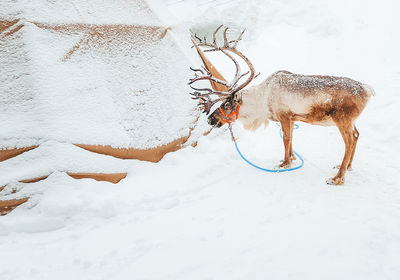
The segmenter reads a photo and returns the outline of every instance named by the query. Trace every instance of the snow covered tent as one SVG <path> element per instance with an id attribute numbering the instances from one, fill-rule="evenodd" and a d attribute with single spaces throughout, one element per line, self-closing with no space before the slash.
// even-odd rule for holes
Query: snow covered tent
<path id="1" fill-rule="evenodd" d="M 120 163 L 109 169 L 108 157 L 101 158 L 87 155 L 88 151 L 125 159 L 131 158 L 157 162 L 167 153 L 179 149 L 187 140 L 196 121 L 195 104 L 187 95 L 187 81 L 191 74 L 189 68 L 189 58 L 174 38 L 172 32 L 159 18 L 159 12 L 154 10 L 146 0 L 121 1 L 117 0 L 104 1 L 94 0 L 77 2 L 61 0 L 52 1 L 3 0 L 0 12 L 0 187 L 14 181 L 45 179 L 52 171 L 61 171 L 98 179 L 100 174 L 124 174 L 125 170 Z M 36 164 L 17 167 L 17 159 L 23 156 Z M 90 162 L 83 164 L 82 158 L 89 158 Z M 104 162 L 98 165 L 97 160 Z"/>

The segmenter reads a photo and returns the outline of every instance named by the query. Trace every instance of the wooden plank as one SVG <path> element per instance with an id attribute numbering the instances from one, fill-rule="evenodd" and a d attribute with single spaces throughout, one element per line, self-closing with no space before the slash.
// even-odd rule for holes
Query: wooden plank
<path id="1" fill-rule="evenodd" d="M 20 180 L 19 182 L 24 183 L 34 183 L 45 179 L 50 175 L 45 175 L 43 176 L 37 177 L 29 179 Z"/>
<path id="2" fill-rule="evenodd" d="M 25 198 L 18 199 L 4 200 L 0 200 L 0 216 L 3 216 L 9 213 L 17 207 L 22 204 L 28 201 L 29 199 L 29 197 Z"/>
<path id="3" fill-rule="evenodd" d="M 154 148 L 146 149 L 124 148 L 115 148 L 108 145 L 104 146 L 100 145 L 76 144 L 75 145 L 86 150 L 97 153 L 111 156 L 123 159 L 137 159 L 146 161 L 157 162 L 161 160 L 166 153 L 173 152 L 179 150 L 189 137 L 190 133 L 189 135 L 175 140 L 165 145 L 162 145 Z"/>
<path id="4" fill-rule="evenodd" d="M 128 173 L 77 173 L 67 172 L 67 174 L 75 179 L 91 178 L 97 181 L 107 181 L 115 184 L 126 177 Z"/>
<path id="5" fill-rule="evenodd" d="M 17 156 L 27 151 L 29 151 L 38 147 L 37 144 L 36 146 L 32 146 L 20 148 L 6 149 L 0 149 L 0 162 L 3 161 L 4 161 Z"/>

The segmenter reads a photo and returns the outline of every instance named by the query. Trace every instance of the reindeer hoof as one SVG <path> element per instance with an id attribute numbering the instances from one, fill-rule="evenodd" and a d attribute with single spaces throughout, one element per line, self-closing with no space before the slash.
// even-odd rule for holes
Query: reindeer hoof
<path id="1" fill-rule="evenodd" d="M 344 183 L 344 178 L 340 178 L 332 177 L 334 178 L 327 179 L 326 182 L 327 184 L 332 185 L 343 185 Z"/>
<path id="2" fill-rule="evenodd" d="M 283 168 L 284 169 L 292 167 L 291 166 L 291 162 L 287 162 L 283 161 L 279 166 L 278 164 L 278 169 Z"/>

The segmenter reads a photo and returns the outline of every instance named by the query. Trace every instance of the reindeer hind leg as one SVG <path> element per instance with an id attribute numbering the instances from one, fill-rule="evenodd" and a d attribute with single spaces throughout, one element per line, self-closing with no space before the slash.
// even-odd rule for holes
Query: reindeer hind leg
<path id="1" fill-rule="evenodd" d="M 353 142 L 351 154 L 348 166 L 347 165 L 347 170 L 351 171 L 352 169 L 352 163 L 354 156 L 358 139 L 359 137 L 359 133 L 355 125 L 353 125 L 353 131 L 351 136 L 353 137 Z"/>
<path id="2" fill-rule="evenodd" d="M 352 171 L 352 163 L 354 156 L 357 142 L 359 137 L 359 133 L 356 127 L 353 124 L 353 130 L 351 134 L 351 136 L 353 139 L 351 149 L 351 154 L 348 166 L 347 167 L 347 171 Z M 333 167 L 336 169 L 340 169 L 341 165 L 337 165 Z"/>
<path id="3" fill-rule="evenodd" d="M 352 156 L 353 147 L 355 148 L 354 140 L 353 135 L 353 124 L 351 123 L 337 123 L 337 125 L 344 141 L 345 145 L 345 154 L 341 165 L 337 174 L 337 175 L 332 178 L 327 180 L 327 183 L 333 185 L 339 185 L 344 184 L 345 178 L 345 174 L 348 166 L 350 162 L 351 154 Z"/>

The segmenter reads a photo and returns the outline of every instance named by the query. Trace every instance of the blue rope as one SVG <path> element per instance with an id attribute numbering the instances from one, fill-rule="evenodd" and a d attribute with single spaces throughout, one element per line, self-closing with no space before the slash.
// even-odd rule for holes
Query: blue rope
<path id="1" fill-rule="evenodd" d="M 302 157 L 295 151 L 293 149 L 294 154 L 301 160 L 301 164 L 299 166 L 291 168 L 281 169 L 268 169 L 260 167 L 254 164 L 244 157 L 242 153 L 240 151 L 237 144 L 236 140 L 233 136 L 232 128 L 230 126 L 230 131 L 232 135 L 232 139 L 234 140 L 235 146 L 238 153 L 242 159 L 252 166 L 258 169 L 263 171 L 275 173 L 279 173 L 284 172 L 291 171 L 299 169 L 304 166 L 304 161 Z M 283 140 L 282 132 L 282 129 L 280 128 L 280 136 Z M 298 129 L 300 127 L 296 124 L 295 123 L 294 129 Z M 278 124 L 277 124 L 279 127 L 281 127 Z"/>

